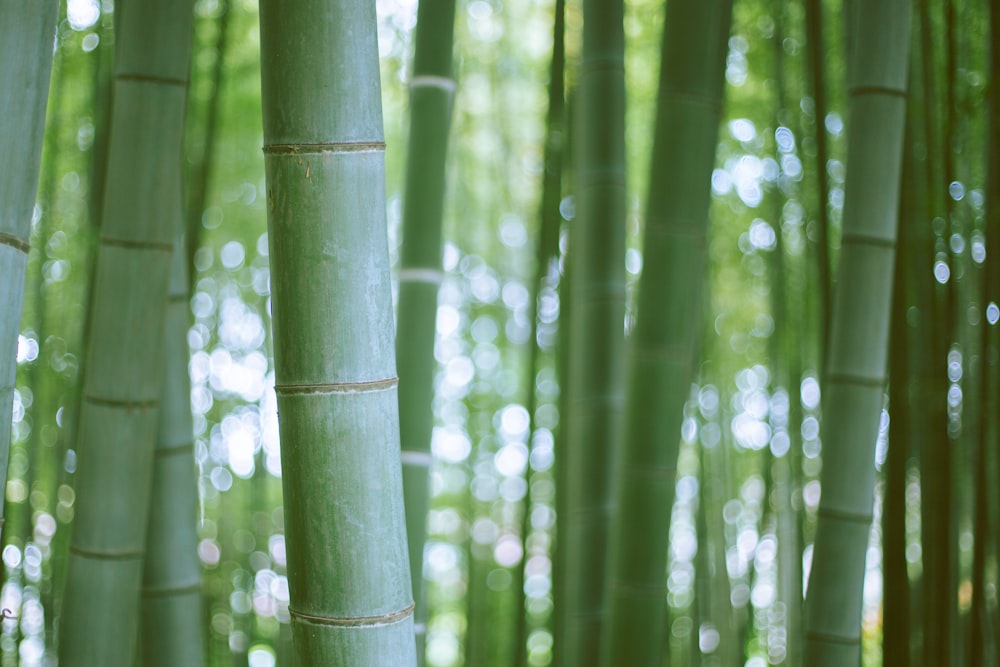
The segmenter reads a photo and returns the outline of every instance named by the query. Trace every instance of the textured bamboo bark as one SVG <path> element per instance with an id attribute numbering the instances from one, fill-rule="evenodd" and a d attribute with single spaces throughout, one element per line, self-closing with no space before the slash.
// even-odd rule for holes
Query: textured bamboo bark
<path id="1" fill-rule="evenodd" d="M 52 0 L 27 3 L 16 0 L 0 0 L 0 92 L 0 153 L 7 164 L 0 182 L 0 416 L 0 489 L 5 488 L 11 435 L 11 413 L 17 365 L 16 361 L 19 329 L 23 304 L 32 215 L 38 183 L 46 105 L 48 96 L 58 4 Z M 2 517 L 5 494 L 0 494 L 0 515 Z"/>
<path id="2" fill-rule="evenodd" d="M 644 268 L 638 296 L 638 317 L 628 344 L 628 377 L 621 453 L 617 471 L 616 520 L 611 531 L 608 584 L 609 621 L 603 628 L 602 664 L 660 664 L 666 611 L 666 563 L 683 405 L 688 397 L 698 352 L 696 343 L 703 328 L 702 311 L 711 174 L 715 159 L 732 1 L 672 1 L 667 5 L 661 67 L 659 103 L 652 157 L 650 192 L 644 234 Z"/>
<path id="3" fill-rule="evenodd" d="M 865 559 L 872 516 L 874 480 L 873 456 L 883 399 L 900 181 L 907 70 L 909 7 L 908 0 L 880 0 L 858 4 L 850 63 L 850 123 L 848 131 L 848 169 L 839 280 L 835 289 L 833 317 L 823 399 L 823 449 L 822 493 L 806 609 L 806 664 L 818 667 L 861 663 L 861 616 Z"/>
<path id="4" fill-rule="evenodd" d="M 198 492 L 193 456 L 193 432 L 188 365 L 190 355 L 187 343 L 189 320 L 187 262 L 184 244 L 179 239 L 173 255 L 166 320 L 165 367 L 159 430 L 155 452 L 142 593 L 142 647 L 143 665 L 168 667 L 181 665 L 197 667 L 203 663 L 203 642 L 201 606 L 201 568 L 197 553 L 198 537 L 196 527 Z"/>
<path id="5" fill-rule="evenodd" d="M 624 252 L 625 236 L 624 41 L 622 0 L 584 0 L 583 53 L 579 71 L 576 115 L 578 124 L 575 178 L 577 214 L 570 240 L 569 261 L 573 263 L 570 298 L 572 302 L 566 415 L 565 474 L 564 536 L 565 577 L 560 615 L 564 626 L 560 652 L 562 665 L 577 667 L 596 665 L 599 660 L 599 643 L 604 612 L 604 577 L 610 520 L 612 453 L 622 410 L 623 331 L 625 288 Z"/>
<path id="6" fill-rule="evenodd" d="M 269 0 L 260 3 L 263 120 L 273 307 L 276 390 L 279 412 L 290 611 L 295 652 L 300 665 L 415 665 L 410 574 L 407 558 L 399 443 L 394 339 L 384 204 L 384 148 L 374 2 L 327 0 L 291 4 Z"/>
<path id="7" fill-rule="evenodd" d="M 156 438 L 162 382 L 164 325 L 173 241 L 183 221 L 181 178 L 184 118 L 193 15 L 192 2 L 168 3 L 132 0 L 123 6 L 117 54 L 107 185 L 95 277 L 78 444 L 77 500 L 60 634 L 60 665 L 130 665 L 134 660 L 139 621 L 139 591 L 142 577 L 154 442 Z"/>
<path id="8" fill-rule="evenodd" d="M 455 0 L 422 0 L 418 6 L 413 72 L 410 83 L 410 128 L 402 218 L 403 241 L 400 260 L 396 352 L 399 377 L 400 433 L 410 567 L 415 603 L 415 631 L 419 664 L 423 664 L 427 609 L 423 592 L 423 558 L 429 502 L 428 473 L 433 417 L 434 376 L 437 364 L 434 355 L 438 290 L 442 277 L 441 263 L 443 210 L 446 185 L 446 156 L 455 84 L 452 73 L 452 47 L 455 16 Z"/>

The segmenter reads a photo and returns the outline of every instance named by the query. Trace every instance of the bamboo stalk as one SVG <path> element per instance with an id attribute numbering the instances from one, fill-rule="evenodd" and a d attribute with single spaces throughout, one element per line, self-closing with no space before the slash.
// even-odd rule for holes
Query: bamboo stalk
<path id="1" fill-rule="evenodd" d="M 0 99 L 0 153 L 9 165 L 0 181 L 0 416 L 0 454 L 0 488 L 5 488 L 12 426 L 9 416 L 12 410 L 17 365 L 16 358 L 26 276 L 25 272 L 30 244 L 31 222 L 39 176 L 45 115 L 51 71 L 54 39 L 59 4 L 52 0 L 30 3 L 5 0 L 0 3 L 0 89 Z M 0 493 L 0 517 L 6 495 Z"/>
<path id="2" fill-rule="evenodd" d="M 622 0 L 584 0 L 583 42 L 576 110 L 578 125 L 575 175 L 577 214 L 570 240 L 569 260 L 574 266 L 570 287 L 571 311 L 567 397 L 565 464 L 564 511 L 557 520 L 565 523 L 561 548 L 565 564 L 560 615 L 560 661 L 567 667 L 584 667 L 598 664 L 604 609 L 604 576 L 609 535 L 613 448 L 620 422 L 623 394 L 625 272 L 624 268 L 625 222 L 624 52 L 623 5 Z"/>
<path id="3" fill-rule="evenodd" d="M 848 133 L 848 164 L 841 258 L 836 289 L 823 401 L 823 443 L 822 493 L 806 609 L 806 664 L 818 667 L 860 664 L 861 658 L 861 615 L 865 560 L 872 517 L 874 481 L 873 453 L 879 424 L 884 392 L 892 280 L 898 212 L 907 73 L 909 6 L 908 0 L 879 0 L 858 4 L 849 58 L 850 118 Z"/>
<path id="4" fill-rule="evenodd" d="M 134 661 L 139 619 L 139 592 L 143 567 L 153 452 L 162 386 L 164 323 L 173 242 L 183 219 L 181 172 L 185 105 L 193 15 L 191 2 L 167 4 L 137 0 L 124 4 L 118 41 L 107 184 L 95 276 L 78 445 L 77 497 L 60 636 L 60 665 L 127 665 Z"/>
<path id="5" fill-rule="evenodd" d="M 416 662 L 413 628 L 413 605 L 407 553 L 399 447 L 398 410 L 385 210 L 384 149 L 374 2 L 327 0 L 290 4 L 275 0 L 260 3 L 263 122 L 272 289 L 276 390 L 279 411 L 287 560 L 293 645 L 300 665 L 412 665 Z"/>
<path id="6" fill-rule="evenodd" d="M 438 292 L 442 276 L 441 262 L 443 213 L 446 185 L 446 158 L 455 86 L 452 70 L 452 47 L 455 17 L 455 0 L 423 0 L 418 6 L 414 62 L 410 85 L 410 128 L 402 218 L 403 242 L 400 259 L 396 352 L 399 375 L 400 432 L 410 568 L 415 600 L 415 628 L 418 664 L 423 664 L 427 612 L 423 578 L 424 551 L 430 498 L 428 471 L 431 460 L 431 440 L 434 418 L 432 407 L 436 361 L 434 357 Z"/>
<path id="7" fill-rule="evenodd" d="M 167 305 L 163 402 L 155 451 L 142 592 L 142 653 L 144 667 L 183 665 L 193 667 L 201 665 L 204 652 L 201 607 L 201 567 L 197 554 L 198 537 L 196 527 L 198 492 L 193 456 L 193 432 L 187 337 L 190 316 L 187 259 L 182 237 L 178 236 L 172 261 L 169 300 Z"/>
<path id="8" fill-rule="evenodd" d="M 611 532 L 608 584 L 609 618 L 602 641 L 603 665 L 656 664 L 661 658 L 666 610 L 666 561 L 683 407 L 694 379 L 699 334 L 704 330 L 702 312 L 711 175 L 715 158 L 732 3 L 727 0 L 711 2 L 669 2 L 665 18 L 659 95 L 644 238 L 644 270 L 639 287 L 637 320 L 629 341 L 624 425 L 617 471 L 616 519 Z"/>

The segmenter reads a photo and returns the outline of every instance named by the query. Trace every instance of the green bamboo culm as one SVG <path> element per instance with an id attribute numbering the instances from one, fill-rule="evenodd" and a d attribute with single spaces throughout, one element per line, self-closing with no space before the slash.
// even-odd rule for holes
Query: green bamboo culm
<path id="1" fill-rule="evenodd" d="M 584 667 L 599 664 L 598 649 L 604 612 L 604 575 L 610 523 L 612 449 L 617 437 L 623 398 L 623 372 L 625 281 L 625 157 L 624 114 L 625 104 L 623 0 L 585 0 L 582 52 L 576 100 L 577 137 L 575 176 L 577 215 L 570 234 L 569 261 L 572 265 L 570 328 L 565 460 L 558 464 L 565 466 L 564 513 L 557 518 L 564 523 L 565 544 L 559 546 L 564 562 L 563 600 L 556 600 L 558 619 L 563 624 L 558 651 L 561 666 Z"/>
<path id="2" fill-rule="evenodd" d="M 415 629 L 418 663 L 423 663 L 427 613 L 423 585 L 423 558 L 429 502 L 428 469 L 431 462 L 432 409 L 433 385 L 436 362 L 434 358 L 438 289 L 441 282 L 442 224 L 446 177 L 446 156 L 455 86 L 452 71 L 452 48 L 455 17 L 455 0 L 423 0 L 418 6 L 413 70 L 410 82 L 410 127 L 402 217 L 403 242 L 400 257 L 396 354 L 399 378 L 400 435 L 410 567 L 415 603 Z"/>
<path id="3" fill-rule="evenodd" d="M 374 1 L 324 0 L 296 3 L 268 0 L 260 3 L 263 126 L 271 268 L 276 386 L 279 414 L 287 558 L 293 643 L 298 665 L 414 666 L 413 607 L 404 518 L 393 322 L 385 212 L 384 145 Z"/>
<path id="4" fill-rule="evenodd" d="M 76 504 L 59 641 L 60 665 L 132 665 L 135 659 L 140 613 L 140 600 L 153 460 L 163 386 L 164 332 L 170 265 L 175 239 L 183 223 L 182 158 L 187 82 L 192 38 L 193 2 L 160 3 L 153 0 L 131 0 L 123 5 L 117 47 L 108 166 L 100 242 L 96 262 L 77 449 Z"/>
<path id="5" fill-rule="evenodd" d="M 165 331 L 165 367 L 158 439 L 156 443 L 142 591 L 142 654 L 144 667 L 201 666 L 203 658 L 201 568 L 197 553 L 198 536 L 196 527 L 198 492 L 193 456 L 193 428 L 190 404 L 189 352 L 187 338 L 190 318 L 186 247 L 179 235 L 172 260 Z"/>
<path id="6" fill-rule="evenodd" d="M 849 63 L 848 165 L 842 241 L 823 398 L 823 447 L 822 492 L 806 607 L 806 664 L 817 667 L 860 665 L 862 596 L 866 554 L 872 517 L 874 481 L 874 452 L 884 394 L 905 118 L 910 4 L 908 0 L 877 0 L 857 4 Z"/>
<path id="7" fill-rule="evenodd" d="M 18 0 L 0 0 L 0 92 L 0 153 L 8 165 L 0 182 L 0 416 L 0 489 L 5 488 L 12 424 L 10 418 L 14 394 L 18 340 L 23 303 L 32 216 L 39 176 L 45 115 L 52 65 L 53 47 L 59 3 L 52 0 L 26 3 Z M 0 494 L 0 517 L 3 513 L 4 494 Z"/>
<path id="8" fill-rule="evenodd" d="M 732 8 L 732 0 L 671 0 L 666 7 L 658 104 L 643 247 L 644 267 L 638 294 L 638 316 L 627 346 L 626 406 L 617 472 L 615 519 L 611 533 L 607 586 L 608 614 L 601 645 L 603 665 L 659 665 L 662 661 L 666 612 L 666 570 L 670 519 L 673 502 L 683 407 L 689 395 L 698 353 L 697 341 L 703 329 L 702 312 L 711 175 L 714 162 L 723 97 L 725 64 Z"/>

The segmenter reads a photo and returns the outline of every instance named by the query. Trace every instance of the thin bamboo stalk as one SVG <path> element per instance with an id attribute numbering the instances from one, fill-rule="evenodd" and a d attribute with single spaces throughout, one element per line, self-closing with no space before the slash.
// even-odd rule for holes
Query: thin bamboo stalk
<path id="1" fill-rule="evenodd" d="M 9 165 L 0 181 L 0 416 L 0 487 L 5 489 L 11 434 L 11 413 L 15 385 L 17 349 L 23 303 L 32 216 L 39 176 L 45 115 L 51 71 L 54 38 L 59 4 L 53 0 L 31 3 L 4 0 L 0 5 L 0 76 L 0 120 L 0 153 Z M 0 494 L 0 516 L 2 516 L 5 494 Z"/>
<path id="2" fill-rule="evenodd" d="M 528 439 L 532 447 L 537 399 L 537 377 L 541 353 L 538 341 L 538 302 L 540 293 L 558 261 L 559 249 L 558 245 L 561 216 L 559 209 L 562 191 L 563 156 L 565 113 L 564 71 L 565 65 L 565 0 L 556 0 L 554 9 L 553 42 L 548 91 L 548 107 L 546 117 L 546 134 L 543 158 L 542 194 L 539 209 L 539 228 L 534 281 L 532 282 L 528 317 L 530 325 L 526 407 L 529 415 Z M 525 548 L 525 555 L 517 569 L 514 581 L 514 591 L 518 598 L 516 629 L 517 633 L 515 660 L 516 667 L 526 667 L 528 659 L 527 643 L 528 631 L 526 603 L 524 588 L 528 558 L 527 547 L 531 524 L 532 496 L 532 468 L 529 463 L 525 472 L 527 492 L 521 519 L 521 538 Z"/>
<path id="3" fill-rule="evenodd" d="M 414 631 L 416 636 L 418 664 L 423 664 L 427 612 L 423 578 L 424 550 L 427 528 L 426 523 L 430 500 L 428 470 L 431 460 L 431 437 L 434 419 L 432 407 L 436 361 L 434 357 L 438 291 L 442 277 L 441 261 L 443 212 L 446 186 L 446 158 L 455 86 L 452 70 L 452 47 L 455 17 L 455 0 L 423 0 L 418 6 L 413 72 L 410 82 L 410 128 L 402 218 L 403 241 L 400 259 L 396 352 L 399 377 L 400 432 L 410 565 L 415 601 Z"/>
<path id="4" fill-rule="evenodd" d="M 198 537 L 196 527 L 198 492 L 193 456 L 193 430 L 188 369 L 189 353 L 187 342 L 189 322 L 187 257 L 182 237 L 178 236 L 172 263 L 166 321 L 164 386 L 158 438 L 156 443 L 142 591 L 142 653 L 144 666 L 200 666 L 204 654 L 201 607 L 201 568 L 197 553 Z"/>

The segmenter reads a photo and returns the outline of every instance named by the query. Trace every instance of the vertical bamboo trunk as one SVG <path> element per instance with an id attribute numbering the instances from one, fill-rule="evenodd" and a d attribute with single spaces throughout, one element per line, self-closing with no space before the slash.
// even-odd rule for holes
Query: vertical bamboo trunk
<path id="1" fill-rule="evenodd" d="M 172 261 L 166 325 L 164 385 L 159 430 L 155 452 L 142 593 L 142 654 L 144 667 L 198 666 L 202 664 L 203 646 L 201 603 L 201 569 L 197 553 L 198 538 L 196 528 L 198 490 L 193 458 L 193 431 L 188 366 L 189 354 L 187 339 L 189 320 L 187 262 L 185 247 L 179 235 Z"/>
<path id="2" fill-rule="evenodd" d="M 622 410 L 623 335 L 625 288 L 624 252 L 625 234 L 624 41 L 622 0 L 585 0 L 583 4 L 584 27 L 576 111 L 578 124 L 575 178 L 578 211 L 570 241 L 570 261 L 574 265 L 570 289 L 571 309 L 565 454 L 565 514 L 558 517 L 564 524 L 565 544 L 560 545 L 565 562 L 562 608 L 561 665 L 583 667 L 597 664 L 604 611 L 604 577 L 610 518 L 612 453 Z"/>
<path id="3" fill-rule="evenodd" d="M 824 464 L 821 479 L 823 487 L 806 609 L 806 664 L 818 667 L 860 664 L 861 656 L 861 616 L 865 559 L 872 516 L 874 480 L 873 455 L 883 399 L 900 181 L 907 72 L 909 5 L 908 0 L 879 0 L 858 4 L 850 60 L 850 124 L 848 130 L 848 168 L 840 270 L 835 295 L 823 404 Z"/>
<path id="4" fill-rule="evenodd" d="M 528 445 L 532 446 L 537 406 L 537 376 L 541 353 L 538 341 L 538 300 L 546 280 L 552 273 L 559 254 L 559 234 L 561 218 L 559 207 L 562 193 L 565 99 L 564 85 L 565 51 L 565 0 L 556 0 L 554 4 L 553 42 L 548 91 L 548 102 L 543 162 L 542 192 L 539 210 L 539 227 L 535 274 L 530 298 L 529 317 L 531 332 L 528 342 L 530 347 L 527 380 L 527 396 L 525 404 L 529 414 Z M 525 472 L 527 492 L 521 519 L 521 536 L 525 551 L 514 580 L 514 592 L 518 597 L 515 666 L 527 667 L 528 661 L 527 641 L 528 629 L 524 584 L 527 578 L 528 552 L 528 540 L 531 528 L 532 497 L 531 493 L 533 474 L 530 463 Z"/>
<path id="5" fill-rule="evenodd" d="M 275 0 L 260 3 L 263 123 L 273 307 L 276 390 L 279 408 L 290 614 L 296 657 L 301 665 L 414 665 L 413 608 L 404 519 L 393 328 L 384 203 L 384 149 L 374 2 L 326 0 L 290 4 Z"/>
<path id="6" fill-rule="evenodd" d="M 983 273 L 983 301 L 986 305 L 986 322 L 982 324 L 983 387 L 980 399 L 982 420 L 977 467 L 977 509 L 981 503 L 986 505 L 985 517 L 977 521 L 976 550 L 983 549 L 982 560 L 989 560 L 990 550 L 994 559 L 999 555 L 1000 542 L 995 532 L 990 536 L 989 525 L 997 526 L 998 512 L 997 487 L 1000 482 L 1000 470 L 995 467 L 1000 460 L 1000 422 L 996 409 L 1000 396 L 1000 253 L 1000 142 L 1000 24 L 1000 6 L 995 2 L 989 4 L 989 34 L 991 39 L 988 54 L 989 91 L 986 128 L 988 142 L 986 180 L 987 193 L 985 229 L 987 256 Z M 995 663 L 1000 657 L 1000 617 L 994 609 L 991 617 L 988 600 L 990 595 L 984 586 L 973 586 L 972 663 L 987 664 L 990 657 Z"/>
<path id="7" fill-rule="evenodd" d="M 889 397 L 890 433 L 885 476 L 882 524 L 883 561 L 883 627 L 882 646 L 884 663 L 891 665 L 906 665 L 910 663 L 910 594 L 906 555 L 906 479 L 912 439 L 911 388 L 912 377 L 909 359 L 911 352 L 913 335 L 905 316 L 910 305 L 913 237 L 913 192 L 915 168 L 911 144 L 914 134 L 911 112 L 907 114 L 902 172 L 903 191 L 901 195 L 898 240 L 899 246 L 894 278 L 890 331 L 891 347 L 889 357 L 890 390 Z"/>
<path id="8" fill-rule="evenodd" d="M 821 361 L 827 356 L 831 314 L 831 294 L 832 276 L 829 248 L 829 189 L 827 167 L 828 153 L 825 121 L 826 111 L 826 86 L 823 63 L 826 56 L 823 46 L 823 14 L 821 0 L 805 0 L 805 10 L 809 89 L 812 95 L 814 112 L 815 168 L 818 206 L 816 212 L 818 238 L 815 244 L 817 253 L 816 258 L 819 288 L 820 332 L 819 350 Z"/>
<path id="9" fill-rule="evenodd" d="M 682 410 L 692 383 L 699 335 L 703 330 L 702 310 L 711 174 L 715 158 L 732 3 L 728 0 L 673 2 L 667 4 L 662 52 L 659 101 L 653 149 L 649 198 L 644 235 L 644 270 L 638 296 L 638 317 L 629 341 L 627 379 L 621 455 L 617 468 L 616 519 L 611 532 L 608 583 L 609 621 L 603 628 L 602 665 L 659 664 L 664 644 L 668 534 L 674 492 Z"/>
<path id="10" fill-rule="evenodd" d="M 60 665 L 130 665 L 134 660 L 139 621 L 139 591 L 142 578 L 154 443 L 156 438 L 162 382 L 164 323 L 173 241 L 183 221 L 181 178 L 184 120 L 193 15 L 192 2 L 166 3 L 132 0 L 123 7 L 117 53 L 107 184 L 95 277 L 78 444 L 77 499 L 60 633 Z"/>
<path id="11" fill-rule="evenodd" d="M 187 276 L 195 275 L 194 258 L 200 244 L 202 221 L 210 183 L 212 179 L 218 135 L 217 128 L 222 96 L 227 51 L 229 47 L 229 35 L 232 12 L 239 11 L 231 7 L 229 0 L 219 0 L 219 17 L 217 21 L 218 34 L 215 45 L 215 61 L 211 77 L 211 95 L 206 105 L 202 149 L 193 168 L 188 182 L 190 190 L 185 225 L 185 253 L 187 257 Z"/>
<path id="12" fill-rule="evenodd" d="M 777 563 L 778 567 L 777 588 L 778 598 L 784 605 L 784 664 L 797 666 L 802 663 L 803 634 L 802 629 L 802 561 L 801 512 L 794 501 L 801 492 L 801 432 L 802 414 L 799 385 L 802 375 L 802 348 L 803 332 L 792 332 L 787 323 L 805 319 L 804 301 L 799 278 L 802 263 L 792 254 L 788 253 L 783 231 L 783 211 L 788 200 L 797 196 L 782 187 L 776 193 L 774 218 L 777 224 L 774 248 L 771 261 L 772 311 L 774 327 L 769 346 L 772 358 L 770 367 L 775 378 L 775 389 L 784 388 L 788 396 L 788 413 L 783 426 L 772 411 L 774 429 L 771 447 L 771 474 L 774 485 L 774 491 L 768 494 L 775 514 L 775 533 L 778 539 Z M 780 120 L 787 114 L 784 40 L 787 3 L 783 0 L 777 0 L 774 6 L 775 27 L 772 42 L 777 109 L 775 120 L 776 126 L 784 125 Z M 774 446 L 786 438 L 787 449 L 783 454 Z M 777 158 L 783 152 L 779 146 Z"/>
<path id="13" fill-rule="evenodd" d="M 5 488 L 11 433 L 11 413 L 15 382 L 18 338 L 24 294 L 26 266 L 29 248 L 32 215 L 38 183 L 45 115 L 51 71 L 54 38 L 59 3 L 51 0 L 27 3 L 16 0 L 0 0 L 0 92 L 0 153 L 7 164 L 0 182 L 0 416 L 0 489 Z M 0 494 L 0 517 L 3 513 L 4 494 Z"/>
<path id="14" fill-rule="evenodd" d="M 446 181 L 445 163 L 455 85 L 452 73 L 452 47 L 455 16 L 455 0 L 422 0 L 418 6 L 413 72 L 410 83 L 410 129 L 402 219 L 403 242 L 400 260 L 396 354 L 400 381 L 399 388 L 400 434 L 410 567 L 415 603 L 415 632 L 419 665 L 423 663 L 427 613 L 423 583 L 423 558 L 429 502 L 428 473 L 433 417 L 432 404 L 436 363 L 434 355 L 438 290 L 442 277 L 441 263 L 443 210 Z"/>

